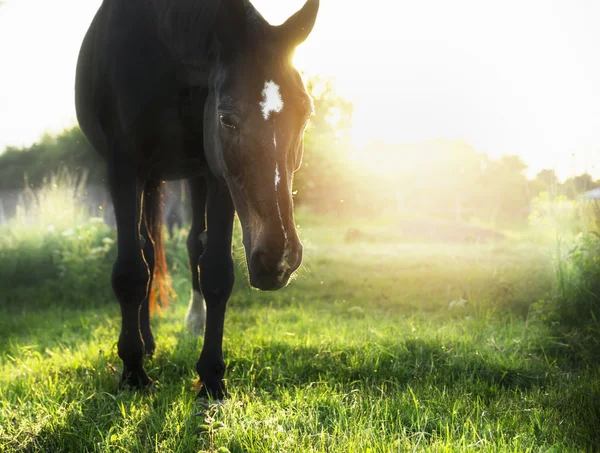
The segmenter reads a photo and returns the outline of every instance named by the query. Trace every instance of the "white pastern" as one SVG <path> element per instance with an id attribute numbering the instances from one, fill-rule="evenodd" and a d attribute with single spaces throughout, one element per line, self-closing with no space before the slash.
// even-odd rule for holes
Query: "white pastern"
<path id="1" fill-rule="evenodd" d="M 188 331 L 196 336 L 201 336 L 204 332 L 206 317 L 206 310 L 204 298 L 200 292 L 192 289 L 192 292 L 185 320 Z"/>
<path id="2" fill-rule="evenodd" d="M 265 120 L 268 120 L 271 113 L 278 113 L 282 111 L 284 104 L 281 95 L 279 86 L 272 80 L 268 80 L 270 81 L 266 81 L 264 87 L 262 91 L 262 100 L 260 103 L 262 113 Z"/>

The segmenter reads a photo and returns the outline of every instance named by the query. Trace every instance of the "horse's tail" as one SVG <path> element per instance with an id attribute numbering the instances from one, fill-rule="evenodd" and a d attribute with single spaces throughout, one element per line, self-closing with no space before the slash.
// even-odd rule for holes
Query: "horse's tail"
<path id="1" fill-rule="evenodd" d="M 143 203 L 144 209 L 144 215 L 149 235 L 154 247 L 154 266 L 153 283 L 150 289 L 149 300 L 150 313 L 154 312 L 158 307 L 158 300 L 161 307 L 166 307 L 169 302 L 170 283 L 163 242 L 163 196 L 162 189 L 163 183 L 160 181 L 150 181 L 146 184 Z"/>

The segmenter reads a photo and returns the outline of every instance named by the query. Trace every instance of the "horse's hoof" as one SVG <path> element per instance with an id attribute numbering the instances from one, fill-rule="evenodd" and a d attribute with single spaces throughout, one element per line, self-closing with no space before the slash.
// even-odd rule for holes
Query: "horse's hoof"
<path id="1" fill-rule="evenodd" d="M 153 388 L 154 384 L 151 378 L 148 377 L 144 370 L 136 372 L 124 371 L 122 375 L 120 384 L 120 388 L 124 389 L 145 390 L 149 388 Z"/>
<path id="2" fill-rule="evenodd" d="M 204 385 L 198 393 L 197 398 L 201 404 L 206 404 L 210 405 L 217 404 L 222 404 L 227 397 L 227 392 L 224 386 L 221 386 L 215 389 L 210 389 Z"/>
<path id="3" fill-rule="evenodd" d="M 222 407 L 226 404 L 226 400 L 215 400 L 204 398 L 198 396 L 195 404 L 197 412 L 192 414 L 193 417 L 199 417 L 204 418 L 211 413 L 211 410 L 217 409 Z"/>
<path id="4" fill-rule="evenodd" d="M 156 387 L 155 382 L 150 379 L 150 381 L 148 385 L 142 390 L 149 395 L 154 395 L 156 392 Z"/>
<path id="5" fill-rule="evenodd" d="M 145 345 L 144 354 L 149 357 L 153 357 L 156 347 L 154 343 L 149 344 L 151 345 Z"/>

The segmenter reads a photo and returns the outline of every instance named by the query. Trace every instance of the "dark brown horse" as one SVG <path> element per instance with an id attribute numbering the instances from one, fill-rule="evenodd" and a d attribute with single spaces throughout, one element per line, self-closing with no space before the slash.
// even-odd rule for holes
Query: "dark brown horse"
<path id="1" fill-rule="evenodd" d="M 152 384 L 143 367 L 144 353 L 153 354 L 155 344 L 148 321 L 155 285 L 163 302 L 167 298 L 166 267 L 162 243 L 161 180 L 189 179 L 193 215 L 188 247 L 196 305 L 206 304 L 206 324 L 203 348 L 196 368 L 204 385 L 199 395 L 220 399 L 226 395 L 222 347 L 225 307 L 233 286 L 234 273 L 231 249 L 234 212 L 240 217 L 251 286 L 264 290 L 274 290 L 285 286 L 302 260 L 302 249 L 293 220 L 292 179 L 301 162 L 304 129 L 313 107 L 301 77 L 291 62 L 294 49 L 307 38 L 314 25 L 320 1 L 310 0 L 281 26 L 270 26 L 248 0 L 104 0 L 84 39 L 77 66 L 76 103 L 79 125 L 96 150 L 106 159 L 118 233 L 118 255 L 112 273 L 112 287 L 121 307 L 122 327 L 117 349 L 124 365 L 122 384 L 142 388 Z"/>

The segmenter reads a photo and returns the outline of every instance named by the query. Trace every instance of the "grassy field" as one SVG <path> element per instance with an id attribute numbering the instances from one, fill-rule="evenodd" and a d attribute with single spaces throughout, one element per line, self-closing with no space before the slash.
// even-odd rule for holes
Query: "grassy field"
<path id="1" fill-rule="evenodd" d="M 196 401 L 195 365 L 202 343 L 186 333 L 183 320 L 190 291 L 184 235 L 168 243 L 168 255 L 176 297 L 173 305 L 152 321 L 159 348 L 146 367 L 157 386 L 154 395 L 118 390 L 121 365 L 116 348 L 120 314 L 110 288 L 110 270 L 115 254 L 114 233 L 96 221 L 72 229 L 4 230 L 0 239 L 0 451 L 247 452 L 339 452 L 470 451 L 551 452 L 600 451 L 600 370 L 597 362 L 584 359 L 560 339 L 538 308 L 552 295 L 555 272 L 552 259 L 555 246 L 524 237 L 511 237 L 499 244 L 445 244 L 408 242 L 387 227 L 371 226 L 353 243 L 344 242 L 349 223 L 299 216 L 306 252 L 305 264 L 299 276 L 287 289 L 263 294 L 248 288 L 243 265 L 238 266 L 236 287 L 228 306 L 224 346 L 230 399 L 222 405 L 206 407 Z M 243 256 L 238 243 L 235 254 L 239 263 Z"/>

